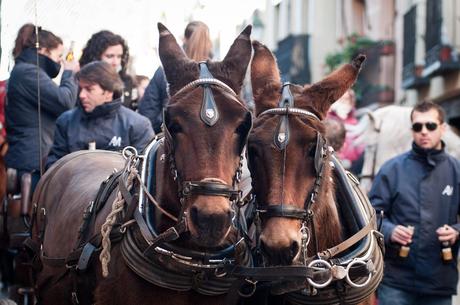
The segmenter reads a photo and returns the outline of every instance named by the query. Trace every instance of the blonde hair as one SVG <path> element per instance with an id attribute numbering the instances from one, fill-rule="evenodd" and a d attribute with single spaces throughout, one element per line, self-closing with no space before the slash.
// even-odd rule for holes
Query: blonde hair
<path id="1" fill-rule="evenodd" d="M 185 30 L 184 36 L 186 40 L 184 44 L 185 54 L 191 59 L 198 61 L 204 61 L 210 59 L 212 56 L 212 43 L 210 37 L 209 29 L 207 25 L 200 21 L 191 21 L 187 26 Z"/>

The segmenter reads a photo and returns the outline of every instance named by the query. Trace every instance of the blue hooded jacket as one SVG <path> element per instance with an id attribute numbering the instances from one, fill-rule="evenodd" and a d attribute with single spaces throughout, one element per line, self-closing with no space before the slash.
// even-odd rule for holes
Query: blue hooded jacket
<path id="1" fill-rule="evenodd" d="M 169 97 L 167 89 L 167 82 L 164 73 L 163 68 L 159 67 L 154 74 L 148 85 L 145 90 L 144 96 L 142 98 L 139 102 L 138 109 L 139 113 L 147 117 L 151 122 L 153 128 L 156 133 L 161 132 L 161 126 L 163 119 L 163 109 L 168 102 L 169 101 Z"/>
<path id="2" fill-rule="evenodd" d="M 377 212 L 383 210 L 385 215 L 382 224 L 382 233 L 384 234 L 386 247 L 384 276 L 383 283 L 393 287 L 415 293 L 446 296 L 455 294 L 458 278 L 457 259 L 450 263 L 443 263 L 441 256 L 441 244 L 435 231 L 446 223 L 460 232 L 460 224 L 456 222 L 459 212 L 460 196 L 459 192 L 460 182 L 460 162 L 443 150 L 425 150 L 414 144 L 412 150 L 390 160 L 383 165 L 375 179 L 368 198 Z M 401 245 L 391 242 L 390 237 L 396 225 L 411 225 L 415 227 L 408 258 L 401 258 L 398 254 Z M 459 240 L 452 247 L 454 258 L 458 255 Z"/>
<path id="3" fill-rule="evenodd" d="M 62 114 L 57 120 L 54 142 L 47 160 L 46 167 L 48 168 L 55 162 L 62 157 L 70 153 L 81 150 L 88 149 L 89 142 L 96 142 L 96 149 L 116 151 L 120 151 L 127 146 L 134 146 L 140 153 L 154 137 L 154 133 L 148 119 L 137 113 L 123 106 L 120 99 L 115 100 L 98 106 L 92 112 L 87 113 L 79 106 Z"/>
<path id="4" fill-rule="evenodd" d="M 56 118 L 65 111 L 74 107 L 77 97 L 78 86 L 75 81 L 73 72 L 67 69 L 63 72 L 60 85 L 56 85 L 51 79 L 59 69 L 59 64 L 55 63 L 46 56 L 39 55 L 39 75 L 42 133 L 43 138 L 39 139 L 38 117 L 37 80 L 36 51 L 32 49 L 25 49 L 18 57 L 9 79 L 7 93 L 7 100 L 5 109 L 7 137 L 9 147 L 5 160 L 8 167 L 29 172 L 40 169 L 39 156 L 39 148 L 42 147 L 43 157 L 47 155 L 52 144 Z"/>

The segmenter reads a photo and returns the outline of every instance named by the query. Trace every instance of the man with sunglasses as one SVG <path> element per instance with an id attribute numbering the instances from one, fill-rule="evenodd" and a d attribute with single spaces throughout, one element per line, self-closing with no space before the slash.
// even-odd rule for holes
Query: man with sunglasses
<path id="1" fill-rule="evenodd" d="M 434 305 L 452 305 L 452 295 L 456 294 L 456 288 L 458 279 L 457 260 L 460 225 L 457 221 L 460 201 L 459 187 L 460 179 L 460 162 L 445 152 L 445 144 L 441 139 L 447 127 L 444 121 L 444 111 L 439 105 L 429 102 L 422 102 L 414 107 L 411 113 L 413 144 L 411 150 L 386 162 L 375 178 L 369 197 L 378 214 L 383 210 L 384 216 L 382 222 L 381 231 L 384 235 L 386 249 L 384 278 L 378 290 L 379 305 L 413 305 L 417 304 Z M 453 254 L 453 259 L 447 262 L 442 260 L 442 242 L 448 242 Z M 403 246 L 410 251 L 407 256 L 399 249 Z"/>

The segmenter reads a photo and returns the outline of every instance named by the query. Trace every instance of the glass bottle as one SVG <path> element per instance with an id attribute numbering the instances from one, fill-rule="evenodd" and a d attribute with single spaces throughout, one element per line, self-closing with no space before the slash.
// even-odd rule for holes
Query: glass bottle
<path id="1" fill-rule="evenodd" d="M 441 250 L 442 258 L 445 263 L 449 263 L 453 261 L 453 256 L 451 246 L 449 241 L 443 241 L 441 244 L 442 249 Z"/>
<path id="2" fill-rule="evenodd" d="M 399 256 L 402 258 L 407 258 L 409 254 L 410 250 L 410 247 L 411 243 L 407 243 L 406 245 L 402 245 L 400 248 L 399 252 Z M 414 227 L 410 225 L 406 227 L 411 230 L 413 235 Z"/>
<path id="3" fill-rule="evenodd" d="M 74 41 L 72 41 L 70 45 L 69 50 L 67 54 L 65 59 L 69 62 L 74 60 Z"/>

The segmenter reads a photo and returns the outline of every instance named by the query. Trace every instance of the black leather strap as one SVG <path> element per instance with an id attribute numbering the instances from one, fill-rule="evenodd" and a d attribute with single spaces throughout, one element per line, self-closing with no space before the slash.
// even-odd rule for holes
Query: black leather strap
<path id="1" fill-rule="evenodd" d="M 278 204 L 276 205 L 269 205 L 262 209 L 258 209 L 257 211 L 259 214 L 261 218 L 279 217 L 299 219 L 304 220 L 307 216 L 307 211 L 302 208 L 302 209 L 295 207 L 297 206 L 282 204 Z"/>
<path id="2" fill-rule="evenodd" d="M 192 194 L 197 194 L 211 196 L 222 196 L 227 197 L 233 199 L 240 195 L 240 191 L 233 189 L 233 187 L 228 185 L 216 182 L 200 181 L 184 181 L 182 189 L 182 196 L 188 196 Z"/>
<path id="3" fill-rule="evenodd" d="M 156 254 L 155 249 L 156 247 L 161 245 L 162 243 L 167 242 L 173 241 L 179 238 L 181 233 L 186 232 L 188 228 L 187 229 L 187 224 L 185 219 L 184 219 L 178 223 L 174 226 L 169 228 L 165 231 L 154 238 L 152 242 L 144 252 L 143 254 L 147 257 L 151 259 L 152 259 L 155 254 Z"/>

